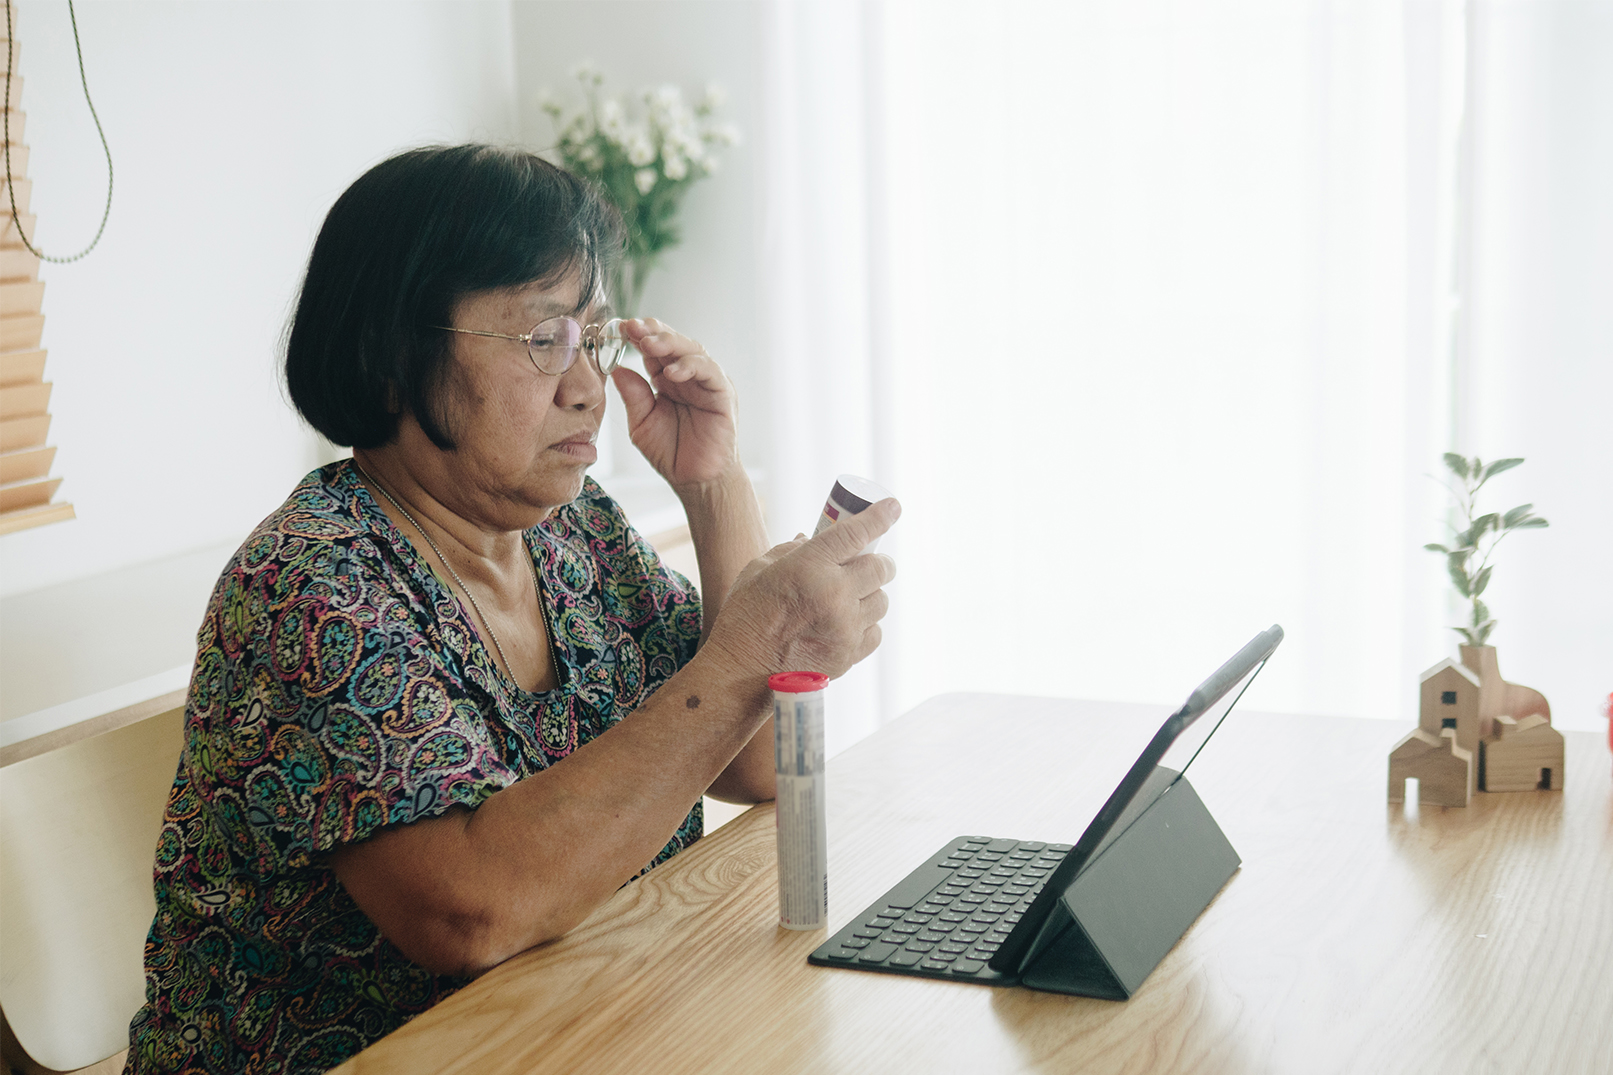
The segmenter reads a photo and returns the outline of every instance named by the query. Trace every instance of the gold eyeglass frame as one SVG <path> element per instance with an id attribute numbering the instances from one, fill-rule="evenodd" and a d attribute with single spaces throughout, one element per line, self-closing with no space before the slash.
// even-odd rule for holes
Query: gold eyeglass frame
<path id="1" fill-rule="evenodd" d="M 619 365 L 625 352 L 632 344 L 619 331 L 622 318 L 612 318 L 602 323 L 593 323 L 580 329 L 577 351 L 585 351 L 602 378 L 607 377 Z M 531 343 L 541 325 L 554 321 L 568 321 L 577 325 L 576 319 L 566 316 L 545 319 L 534 326 L 533 330 L 525 334 L 515 335 L 488 331 L 457 328 L 449 326 L 431 326 L 443 331 L 523 342 L 527 344 L 529 359 L 539 372 L 552 376 L 563 376 L 576 364 L 575 351 L 570 362 L 558 371 L 545 370 L 539 363 Z M 619 339 L 623 344 L 608 368 L 603 367 L 599 360 L 600 341 L 607 338 Z"/>

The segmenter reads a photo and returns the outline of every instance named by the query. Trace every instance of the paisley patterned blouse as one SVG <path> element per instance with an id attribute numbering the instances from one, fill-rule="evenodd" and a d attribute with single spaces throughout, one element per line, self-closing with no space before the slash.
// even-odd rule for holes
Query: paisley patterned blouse
<path id="1" fill-rule="evenodd" d="M 320 853 L 394 825 L 440 814 L 456 804 L 474 808 L 491 794 L 559 761 L 635 709 L 694 654 L 701 624 L 699 598 L 685 578 L 666 569 L 608 496 L 589 478 L 580 497 L 525 534 L 541 580 L 559 688 L 539 696 L 521 690 L 498 671 L 456 598 L 376 504 L 345 460 L 311 473 L 238 550 L 215 589 L 202 627 L 187 702 L 185 744 L 156 852 L 154 879 L 157 912 L 145 946 L 147 1001 L 132 1023 L 127 1075 L 154 1073 L 304 1073 L 333 1067 L 466 983 L 424 970 L 383 938 L 338 882 Z M 647 871 L 700 837 L 704 820 L 698 803 Z"/>

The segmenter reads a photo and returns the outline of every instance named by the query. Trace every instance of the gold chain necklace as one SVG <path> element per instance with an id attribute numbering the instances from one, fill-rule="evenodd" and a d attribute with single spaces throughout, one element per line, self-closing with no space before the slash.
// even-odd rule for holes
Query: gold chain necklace
<path id="1" fill-rule="evenodd" d="M 386 498 L 388 502 L 404 516 L 424 538 L 469 600 L 482 622 L 511 682 L 516 682 L 512 668 L 487 617 L 468 586 L 460 576 L 429 534 L 383 485 L 372 476 L 354 458 L 353 467 Z M 541 610 L 543 600 L 540 582 L 534 565 L 529 554 L 527 558 Z"/>

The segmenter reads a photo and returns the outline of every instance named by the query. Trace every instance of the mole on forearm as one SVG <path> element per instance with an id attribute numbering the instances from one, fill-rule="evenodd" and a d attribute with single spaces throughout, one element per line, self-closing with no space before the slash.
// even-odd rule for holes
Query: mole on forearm
<path id="1" fill-rule="evenodd" d="M 694 709 L 698 708 L 700 704 L 700 698 L 696 695 L 691 695 L 686 700 L 686 707 L 690 709 Z"/>

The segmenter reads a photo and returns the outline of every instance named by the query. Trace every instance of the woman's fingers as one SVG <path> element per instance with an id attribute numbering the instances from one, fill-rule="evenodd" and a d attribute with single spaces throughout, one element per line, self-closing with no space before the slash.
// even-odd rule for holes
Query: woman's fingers
<path id="1" fill-rule="evenodd" d="M 876 623 L 866 629 L 850 663 L 853 667 L 875 651 L 882 641 L 882 628 Z"/>
<path id="2" fill-rule="evenodd" d="M 726 379 L 719 365 L 708 355 L 702 353 L 681 355 L 657 369 L 656 376 L 677 383 L 693 381 L 706 388 L 717 389 L 725 386 Z"/>
<path id="3" fill-rule="evenodd" d="M 860 601 L 860 610 L 864 622 L 874 627 L 888 613 L 890 605 L 890 599 L 883 589 L 878 589 Z"/>
<path id="4" fill-rule="evenodd" d="M 846 563 L 861 554 L 862 550 L 882 536 L 900 517 L 902 505 L 894 498 L 886 498 L 855 515 L 838 522 L 813 539 L 837 563 Z M 890 567 L 894 573 L 894 562 Z"/>
<path id="5" fill-rule="evenodd" d="M 649 382 L 635 371 L 625 366 L 618 366 L 610 375 L 622 400 L 627 413 L 630 428 L 635 427 L 641 423 L 654 406 L 654 392 Z"/>

